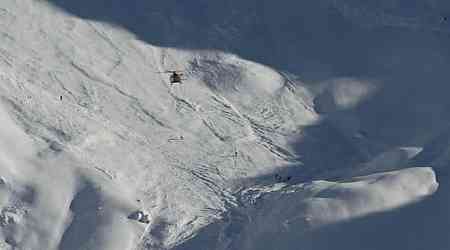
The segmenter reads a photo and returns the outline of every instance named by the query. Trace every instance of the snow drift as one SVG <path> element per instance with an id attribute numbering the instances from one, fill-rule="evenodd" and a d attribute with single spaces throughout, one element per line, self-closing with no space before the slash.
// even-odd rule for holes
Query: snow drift
<path id="1" fill-rule="evenodd" d="M 376 4 L 345 0 L 305 2 L 245 1 L 134 1 L 3 0 L 0 5 L 0 220 L 0 248 L 5 249 L 288 249 L 328 249 L 334 245 L 344 249 L 410 249 L 414 246 L 448 249 L 448 203 L 448 112 L 449 102 L 447 97 L 449 26 L 437 20 L 450 6 L 443 1 L 428 1 L 422 5 L 393 1 Z M 165 70 L 184 70 L 186 79 L 182 84 L 170 85 Z M 377 234 L 380 238 L 372 237 L 374 227 L 388 221 L 396 225 Z M 132 219 L 137 210 L 146 215 L 149 221 Z M 416 234 L 423 234 L 426 240 L 420 241 Z M 432 218 L 419 220 L 424 214 Z"/>

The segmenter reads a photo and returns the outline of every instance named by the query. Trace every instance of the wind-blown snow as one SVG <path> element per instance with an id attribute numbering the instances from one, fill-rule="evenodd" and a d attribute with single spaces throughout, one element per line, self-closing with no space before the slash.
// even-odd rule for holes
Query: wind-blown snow
<path id="1" fill-rule="evenodd" d="M 402 1 L 383 1 L 380 5 L 347 0 L 322 0 L 311 3 L 292 1 L 203 1 L 131 1 L 1 0 L 0 9 L 0 249 L 76 250 L 81 249 L 119 250 L 152 249 L 329 249 L 334 245 L 339 249 L 410 249 L 414 246 L 448 249 L 448 175 L 448 100 L 447 96 L 449 25 L 440 18 L 450 6 L 442 1 L 429 1 L 404 8 Z M 185 70 L 183 83 L 170 85 L 166 70 Z M 384 223 L 378 236 L 368 236 L 379 226 L 378 221 L 394 223 L 395 237 Z M 148 217 L 149 223 L 134 217 L 138 211 Z M 407 226 L 409 221 L 417 221 L 415 226 Z M 422 232 L 422 224 L 431 230 Z M 422 233 L 424 238 L 410 237 Z M 431 216 L 429 220 L 416 218 Z"/>
<path id="2" fill-rule="evenodd" d="M 394 209 L 413 201 L 422 199 L 436 191 L 437 185 L 433 171 L 428 168 L 411 168 L 404 170 L 360 177 L 341 182 L 314 181 L 306 184 L 290 186 L 279 184 L 269 188 L 253 188 L 242 192 L 247 208 L 241 209 L 238 214 L 245 214 L 247 224 L 241 225 L 236 221 L 231 222 L 230 229 L 235 222 L 240 231 L 233 249 L 271 249 L 267 246 L 275 247 L 275 243 L 269 243 L 281 237 L 286 242 L 280 243 L 279 249 L 291 249 L 298 241 L 303 232 L 314 230 L 321 226 L 363 216 L 369 214 Z"/>
<path id="3" fill-rule="evenodd" d="M 359 81 L 355 79 L 335 79 L 324 86 L 323 92 L 319 94 L 315 100 L 315 108 L 318 113 L 328 113 L 336 111 L 349 109 L 353 108 L 362 102 L 367 99 L 376 91 L 374 85 L 369 82 L 365 81 Z"/>

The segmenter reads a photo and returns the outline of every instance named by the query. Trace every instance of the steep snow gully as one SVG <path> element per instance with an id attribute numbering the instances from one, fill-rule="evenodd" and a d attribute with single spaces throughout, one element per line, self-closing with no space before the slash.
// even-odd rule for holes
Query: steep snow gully
<path id="1" fill-rule="evenodd" d="M 450 2 L 442 0 L 386 0 L 378 1 L 330 0 L 307 1 L 233 0 L 226 1 L 136 0 L 1 0 L 0 10 L 0 249 L 75 250 L 142 250 L 146 249 L 209 250 L 373 249 L 450 250 L 450 211 L 448 166 L 450 162 L 450 100 L 448 94 L 450 51 Z M 166 70 L 182 70 L 186 79 L 180 84 L 170 84 Z"/>

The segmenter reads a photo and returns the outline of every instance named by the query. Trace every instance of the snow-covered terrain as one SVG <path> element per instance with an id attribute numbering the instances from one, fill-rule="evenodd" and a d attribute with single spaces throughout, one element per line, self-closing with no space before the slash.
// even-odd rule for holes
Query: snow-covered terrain
<path id="1" fill-rule="evenodd" d="M 334 0 L 301 1 L 239 0 L 221 1 L 199 0 L 186 1 L 176 0 L 0 0 L 0 249 L 73 250 L 142 250 L 146 249 L 221 250 L 347 249 L 351 250 L 450 249 L 450 210 L 448 166 L 450 162 L 450 103 L 448 82 L 450 78 L 450 2 L 441 0 L 386 0 L 378 1 Z M 170 84 L 166 70 L 185 70 L 182 84 Z"/>

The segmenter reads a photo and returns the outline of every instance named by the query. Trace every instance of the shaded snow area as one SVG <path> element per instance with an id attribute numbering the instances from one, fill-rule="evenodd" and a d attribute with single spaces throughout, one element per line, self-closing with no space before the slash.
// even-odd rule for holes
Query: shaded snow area
<path id="1" fill-rule="evenodd" d="M 151 0 L 0 0 L 0 250 L 322 250 L 329 249 L 366 250 L 450 250 L 450 186 L 448 171 L 450 160 L 450 70 L 450 2 L 442 0 L 388 0 L 376 1 L 336 0 L 299 1 L 243 0 Z M 170 84 L 168 70 L 183 70 L 182 83 Z"/>

